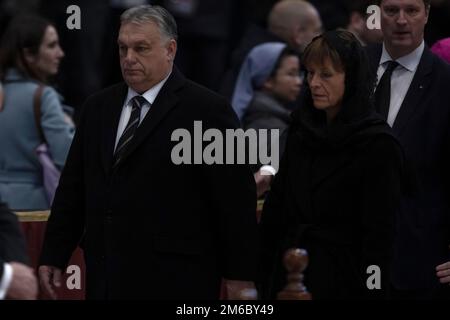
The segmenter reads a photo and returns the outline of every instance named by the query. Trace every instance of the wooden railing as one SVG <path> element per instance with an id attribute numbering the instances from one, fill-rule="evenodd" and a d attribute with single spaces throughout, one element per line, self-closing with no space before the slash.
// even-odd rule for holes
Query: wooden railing
<path id="1" fill-rule="evenodd" d="M 45 211 L 37 211 L 19 212 L 15 212 L 18 217 L 20 222 L 45 222 L 47 221 L 50 214 L 49 210 Z"/>

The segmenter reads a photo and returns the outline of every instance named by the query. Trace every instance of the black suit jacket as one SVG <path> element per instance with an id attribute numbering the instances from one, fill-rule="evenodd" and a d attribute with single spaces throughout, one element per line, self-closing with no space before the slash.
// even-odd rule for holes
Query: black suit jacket
<path id="1" fill-rule="evenodd" d="M 82 236 L 87 270 L 87 298 L 218 299 L 221 279 L 252 280 L 255 276 L 256 192 L 253 177 L 249 168 L 243 165 L 174 165 L 171 160 L 172 148 L 179 142 L 170 140 L 172 133 L 179 128 L 188 130 L 193 138 L 194 120 L 202 121 L 203 129 L 214 128 L 221 130 L 238 127 L 238 121 L 228 103 L 216 94 L 186 79 L 175 67 L 137 131 L 123 160 L 115 171 L 112 167 L 113 152 L 118 123 L 128 88 L 123 82 L 88 98 L 61 179 L 55 198 L 47 228 L 41 264 L 64 267 Z"/>
<path id="2" fill-rule="evenodd" d="M 6 262 L 12 262 L 12 261 L 24 263 L 28 263 L 28 257 L 27 255 L 25 241 L 16 216 L 10 211 L 8 209 L 4 203 L 0 203 L 0 280 L 2 279 L 3 273 L 3 264 Z"/>
<path id="3" fill-rule="evenodd" d="M 422 56 L 416 72 L 393 126 L 393 130 L 404 148 L 407 161 L 408 175 L 410 181 L 407 193 L 403 198 L 399 214 L 397 218 L 397 235 L 395 247 L 393 278 L 393 285 L 399 289 L 434 289 L 442 287 L 436 276 L 435 267 L 450 258 L 450 145 L 450 66 L 436 56 L 426 47 Z M 381 46 L 369 48 L 372 66 L 376 72 L 381 56 Z"/>

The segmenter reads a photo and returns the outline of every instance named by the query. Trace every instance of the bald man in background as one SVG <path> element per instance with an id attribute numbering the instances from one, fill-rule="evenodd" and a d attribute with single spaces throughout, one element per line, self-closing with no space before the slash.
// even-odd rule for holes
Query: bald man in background
<path id="1" fill-rule="evenodd" d="M 242 64 L 245 58 L 252 48 L 260 44 L 268 42 L 283 42 L 294 49 L 301 53 L 311 41 L 314 37 L 322 32 L 322 22 L 319 14 L 315 7 L 308 2 L 301 0 L 283 0 L 276 3 L 271 10 L 268 16 L 267 23 L 267 30 L 259 31 L 259 34 L 244 35 L 238 47 L 233 53 L 231 59 L 230 66 L 225 74 L 220 91 L 221 94 L 231 100 L 237 78 Z"/>

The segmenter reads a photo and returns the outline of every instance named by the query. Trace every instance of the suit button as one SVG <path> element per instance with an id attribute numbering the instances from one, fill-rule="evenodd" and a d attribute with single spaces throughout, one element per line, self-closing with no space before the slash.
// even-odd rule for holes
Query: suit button
<path id="1" fill-rule="evenodd" d="M 110 209 L 106 210 L 107 217 L 108 216 L 112 216 L 113 211 Z"/>

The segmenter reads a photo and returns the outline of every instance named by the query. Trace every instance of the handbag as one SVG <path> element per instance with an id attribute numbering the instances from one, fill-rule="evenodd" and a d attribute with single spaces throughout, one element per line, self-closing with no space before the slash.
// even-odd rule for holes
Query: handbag
<path id="1" fill-rule="evenodd" d="M 46 192 L 47 199 L 50 205 L 52 204 L 54 197 L 59 181 L 61 173 L 57 168 L 54 163 L 49 150 L 48 145 L 43 132 L 40 120 L 41 110 L 41 99 L 44 87 L 43 85 L 39 85 L 35 93 L 33 102 L 34 106 L 34 112 L 35 122 L 42 142 L 36 149 L 37 156 L 43 170 L 43 182 L 44 188 Z"/>

